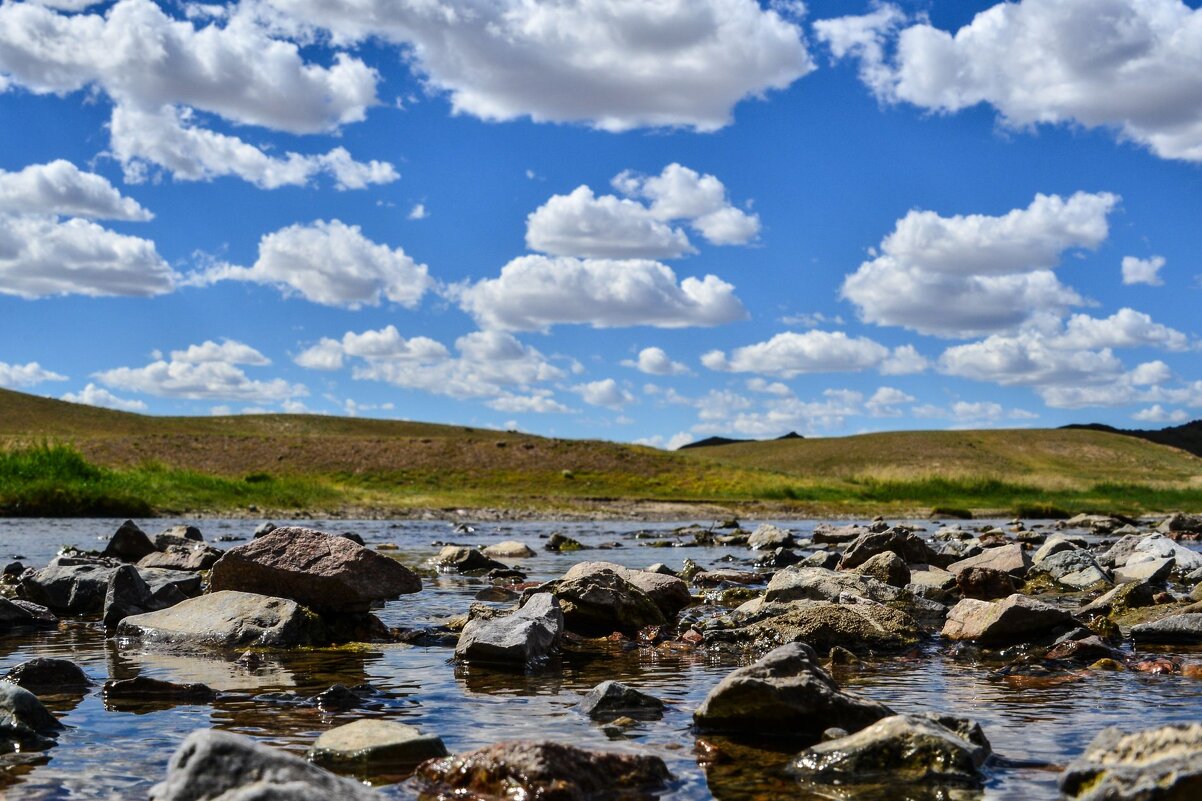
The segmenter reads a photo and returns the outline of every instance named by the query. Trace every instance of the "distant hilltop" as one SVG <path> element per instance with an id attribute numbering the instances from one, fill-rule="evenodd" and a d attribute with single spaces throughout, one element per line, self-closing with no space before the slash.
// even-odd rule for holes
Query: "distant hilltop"
<path id="1" fill-rule="evenodd" d="M 681 450 L 729 445 L 750 442 L 756 442 L 761 440 L 750 440 L 719 437 L 715 436 L 680 446 L 677 450 Z M 789 433 L 771 440 L 762 440 L 765 441 L 799 440 L 805 437 L 791 430 Z"/>
<path id="2" fill-rule="evenodd" d="M 1063 426 L 1064 429 L 1092 430 L 1134 437 L 1152 442 L 1177 448 L 1202 458 L 1202 420 L 1196 420 L 1180 425 L 1157 430 L 1121 429 L 1103 424 L 1074 424 Z"/>

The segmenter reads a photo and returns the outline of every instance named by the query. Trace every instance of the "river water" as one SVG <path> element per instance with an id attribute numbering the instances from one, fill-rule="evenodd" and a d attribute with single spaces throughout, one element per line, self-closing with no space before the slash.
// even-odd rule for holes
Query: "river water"
<path id="1" fill-rule="evenodd" d="M 450 648 L 396 644 L 300 651 L 271 656 L 253 669 L 213 654 L 156 653 L 108 640 L 92 620 L 57 631 L 0 638 L 0 674 L 31 657 L 50 656 L 74 660 L 97 684 L 87 696 L 42 698 L 68 728 L 48 752 L 0 757 L 0 797 L 7 799 L 144 799 L 150 786 L 163 777 L 168 757 L 190 730 L 213 727 L 245 734 L 302 755 L 322 731 L 361 717 L 376 716 L 407 723 L 441 736 L 452 753 L 506 739 L 548 738 L 585 747 L 652 753 L 664 758 L 675 778 L 664 800 L 810 798 L 778 772 L 789 753 L 736 749 L 734 759 L 702 769 L 698 763 L 690 713 L 719 680 L 740 664 L 734 657 L 673 646 L 607 645 L 594 652 L 566 654 L 560 665 L 536 674 L 516 674 L 454 665 Z M 887 703 L 900 712 L 938 711 L 977 719 L 998 754 L 1012 762 L 1062 765 L 1078 754 L 1100 729 L 1112 724 L 1131 729 L 1202 720 L 1202 682 L 1177 675 L 1092 671 L 1040 679 L 1001 678 L 995 665 L 962 661 L 936 640 L 910 652 L 840 669 L 834 674 L 844 687 Z M 578 561 L 602 559 L 638 568 L 660 561 L 677 570 L 686 557 L 705 567 L 737 567 L 750 563 L 747 548 L 646 548 L 635 530 L 670 529 L 682 524 L 586 523 L 483 523 L 467 535 L 440 521 L 317 521 L 304 523 L 328 531 L 355 531 L 371 546 L 396 545 L 393 555 L 414 568 L 426 564 L 444 542 L 479 545 L 512 538 L 529 544 L 539 555 L 520 561 L 532 581 L 556 578 Z M 27 566 L 41 567 L 64 545 L 101 549 L 120 520 L 0 520 L 0 563 L 19 555 Z M 584 692 L 610 677 L 620 679 L 669 703 L 665 717 L 613 735 L 572 709 Z M 486 583 L 480 579 L 443 574 L 425 580 L 423 592 L 390 603 L 377 614 L 390 626 L 428 626 L 465 611 Z M 910 795 L 895 786 L 857 795 L 835 793 L 822 797 L 857 799 L 1040 799 L 1057 797 L 1055 768 L 992 767 L 986 789 L 947 796 Z M 140 675 L 182 682 L 204 682 L 222 693 L 213 704 L 107 709 L 98 688 L 105 680 Z M 370 708 L 335 713 L 256 696 L 274 692 L 310 697 L 334 684 L 370 684 L 382 692 Z M 137 522 L 151 534 L 180 521 L 198 525 L 209 542 L 224 548 L 220 536 L 249 538 L 260 520 L 149 520 Z M 574 553 L 546 553 L 541 541 L 559 531 L 590 546 L 621 542 L 621 547 Z M 416 790 L 402 777 L 362 776 L 392 800 L 416 798 Z M 818 521 L 775 521 L 803 536 Z"/>

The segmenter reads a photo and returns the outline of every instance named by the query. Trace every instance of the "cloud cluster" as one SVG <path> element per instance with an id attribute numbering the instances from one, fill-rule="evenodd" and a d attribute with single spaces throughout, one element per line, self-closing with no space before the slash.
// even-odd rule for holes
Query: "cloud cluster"
<path id="1" fill-rule="evenodd" d="M 1159 256 L 1153 256 L 1147 259 L 1141 259 L 1137 257 L 1127 256 L 1122 259 L 1121 265 L 1122 275 L 1122 281 L 1124 285 L 1130 285 L 1143 284 L 1151 286 L 1163 286 L 1163 281 L 1158 272 L 1166 265 L 1166 258 Z"/>
<path id="2" fill-rule="evenodd" d="M 22 388 L 31 387 L 46 382 L 67 380 L 66 376 L 45 369 L 37 362 L 30 362 L 26 364 L 10 364 L 0 360 L 0 387 L 13 388 Z"/>
<path id="3" fill-rule="evenodd" d="M 172 352 L 169 359 L 160 358 L 142 367 L 120 367 L 98 372 L 93 376 L 103 385 L 118 390 L 161 397 L 194 400 L 223 400 L 253 402 L 260 404 L 279 403 L 308 395 L 308 390 L 302 385 L 289 383 L 282 379 L 258 380 L 250 378 L 239 365 L 260 366 L 271 363 L 264 356 L 252 347 L 233 340 L 226 340 L 220 344 L 210 341 Z"/>
<path id="4" fill-rule="evenodd" d="M 680 362 L 673 361 L 662 348 L 652 346 L 644 348 L 640 351 L 636 359 L 621 361 L 622 366 L 634 368 L 646 374 L 664 376 L 689 374 L 689 367 Z"/>
<path id="5" fill-rule="evenodd" d="M 878 368 L 884 374 L 897 374 L 923 371 L 927 363 L 911 345 L 892 350 L 866 337 L 849 337 L 846 333 L 812 330 L 803 333 L 783 332 L 766 341 L 734 349 L 730 354 L 717 349 L 702 355 L 702 363 L 711 370 L 772 375 L 791 378 L 804 374 L 834 372 L 852 372 Z"/>
<path id="6" fill-rule="evenodd" d="M 145 402 L 138 400 L 122 398 L 101 387 L 89 382 L 80 392 L 68 392 L 61 396 L 61 400 L 69 402 L 130 412 L 144 412 L 148 408 Z"/>

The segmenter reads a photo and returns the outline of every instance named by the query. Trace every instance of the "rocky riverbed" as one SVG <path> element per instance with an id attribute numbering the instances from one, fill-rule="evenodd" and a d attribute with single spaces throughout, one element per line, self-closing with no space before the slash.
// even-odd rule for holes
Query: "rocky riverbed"
<path id="1" fill-rule="evenodd" d="M 305 521 L 274 529 L 263 521 L 0 521 L 0 676 L 0 794 L 9 799 L 348 799 L 453 798 L 871 799 L 1202 798 L 1202 555 L 1196 547 L 1202 519 L 1180 515 L 1142 520 L 1084 517 L 1068 521 L 812 521 L 665 523 L 575 522 Z"/>

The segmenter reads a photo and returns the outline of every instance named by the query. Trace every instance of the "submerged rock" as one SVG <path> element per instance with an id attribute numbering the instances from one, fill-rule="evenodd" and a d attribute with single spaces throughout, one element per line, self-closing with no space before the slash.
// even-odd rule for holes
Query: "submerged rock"
<path id="1" fill-rule="evenodd" d="M 337 776 L 300 758 L 258 743 L 247 737 L 226 732 L 206 729 L 192 732 L 171 757 L 165 780 L 150 789 L 150 801 L 326 801 L 330 799 L 341 801 L 379 801 L 379 796 L 358 782 Z"/>
<path id="2" fill-rule="evenodd" d="M 821 667 L 817 654 L 810 646 L 800 643 L 793 643 L 777 648 L 752 665 L 733 671 L 710 692 L 694 714 L 694 722 L 700 731 L 763 736 L 781 736 L 818 741 L 825 730 L 834 726 L 854 732 L 894 713 L 885 705 L 841 691 L 834 679 Z"/>
<path id="3" fill-rule="evenodd" d="M 1202 643 L 1202 613 L 1191 612 L 1166 617 L 1156 621 L 1134 625 L 1131 630 L 1131 636 L 1136 643 L 1151 644 Z"/>
<path id="4" fill-rule="evenodd" d="M 510 741 L 488 746 L 469 753 L 430 761 L 418 767 L 417 776 L 422 790 L 434 797 L 473 799 L 541 799 L 545 801 L 632 801 L 654 797 L 656 791 L 663 788 L 671 776 L 662 760 L 655 756 L 589 751 L 572 746 L 548 741 Z"/>
<path id="5" fill-rule="evenodd" d="M 4 675 L 3 680 L 22 687 L 36 694 L 61 693 L 75 693 L 84 691 L 93 684 L 82 669 L 72 662 L 62 659 L 40 657 L 25 661 L 15 666 Z"/>
<path id="6" fill-rule="evenodd" d="M 309 760 L 319 765 L 343 769 L 354 768 L 373 770 L 410 767 L 429 759 L 446 756 L 448 752 L 440 736 L 424 734 L 416 727 L 381 719 L 361 719 L 331 729 L 320 735 L 308 752 Z"/>
<path id="7" fill-rule="evenodd" d="M 168 609 L 127 617 L 118 624 L 116 636 L 140 639 L 145 644 L 169 647 L 202 648 L 286 647 L 311 644 L 322 644 L 326 640 L 325 627 L 315 614 L 292 600 L 236 591 L 219 591 L 182 602 Z"/>
<path id="8" fill-rule="evenodd" d="M 545 550 L 553 552 L 563 552 L 584 550 L 589 549 L 578 541 L 563 534 L 557 532 L 552 534 L 544 546 Z"/>
<path id="9" fill-rule="evenodd" d="M 259 593 L 292 600 L 316 610 L 365 612 L 373 602 L 393 599 L 402 594 L 418 592 L 421 588 L 420 578 L 399 562 L 355 543 L 346 538 L 300 527 L 286 527 L 277 529 L 244 545 L 230 549 L 214 566 L 210 578 L 210 591 L 230 590 Z"/>
<path id="10" fill-rule="evenodd" d="M 186 703 L 208 703 L 215 699 L 217 694 L 212 688 L 200 683 L 188 683 L 182 684 L 141 676 L 129 679 L 111 680 L 103 684 L 102 695 L 108 704 L 140 701 Z"/>
<path id="11" fill-rule="evenodd" d="M 951 609 L 942 632 L 943 637 L 954 640 L 975 640 L 984 645 L 998 646 L 1027 641 L 1076 628 L 1079 624 L 1071 615 L 1056 607 L 1020 594 L 1015 594 L 995 603 L 966 598 Z"/>
<path id="12" fill-rule="evenodd" d="M 470 662 L 499 663 L 527 665 L 543 662 L 558 648 L 564 627 L 564 615 L 556 598 L 549 593 L 538 593 L 531 596 L 522 607 L 510 615 L 488 619 L 477 618 L 468 621 L 460 634 L 455 651 L 456 658 Z"/>
<path id="13" fill-rule="evenodd" d="M 1111 727 L 1099 733 L 1079 758 L 1070 763 L 1060 777 L 1060 789 L 1065 797 L 1079 801 L 1188 801 L 1202 796 L 1202 724 L 1181 724 L 1129 733 Z"/>
<path id="14" fill-rule="evenodd" d="M 854 651 L 875 650 L 895 650 L 917 643 L 920 637 L 919 625 L 911 616 L 900 610 L 874 602 L 838 603 L 823 601 L 795 601 L 787 603 L 763 603 L 744 625 L 731 629 L 706 630 L 706 644 L 721 642 L 740 642 L 760 649 L 788 643 L 805 643 L 819 650 L 828 651 L 834 647 L 843 647 Z"/>
<path id="15" fill-rule="evenodd" d="M 62 724 L 44 707 L 36 695 L 26 688 L 6 681 L 0 683 L 0 753 L 6 753 L 17 748 L 43 748 L 52 744 L 52 740 L 63 728 Z"/>
<path id="16" fill-rule="evenodd" d="M 614 680 L 607 680 L 593 688 L 581 701 L 577 707 L 582 713 L 595 720 L 611 720 L 617 716 L 644 717 L 660 717 L 665 706 L 661 700 Z"/>

